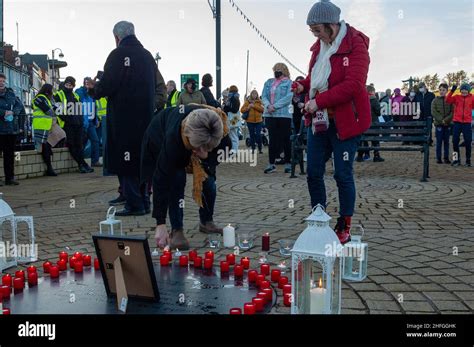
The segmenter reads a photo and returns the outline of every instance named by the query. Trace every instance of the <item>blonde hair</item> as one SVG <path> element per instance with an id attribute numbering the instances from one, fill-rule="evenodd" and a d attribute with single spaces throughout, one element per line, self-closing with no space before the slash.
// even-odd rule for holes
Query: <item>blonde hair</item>
<path id="1" fill-rule="evenodd" d="M 257 100 L 259 99 L 259 95 L 257 90 L 253 89 L 255 90 L 252 90 L 249 96 L 249 99 L 252 100 Z M 256 94 L 256 97 L 254 98 L 252 98 L 253 93 L 254 94 Z"/>
<path id="2" fill-rule="evenodd" d="M 209 152 L 218 146 L 222 139 L 224 131 L 224 126 L 221 117 L 214 111 L 207 109 L 198 109 L 191 112 L 185 119 L 184 134 L 189 140 L 189 142 L 193 148 L 203 148 L 204 150 Z"/>
<path id="3" fill-rule="evenodd" d="M 273 66 L 273 71 L 281 71 L 285 77 L 291 78 L 290 77 L 290 73 L 288 68 L 286 64 L 282 63 L 276 63 L 274 67 Z"/>

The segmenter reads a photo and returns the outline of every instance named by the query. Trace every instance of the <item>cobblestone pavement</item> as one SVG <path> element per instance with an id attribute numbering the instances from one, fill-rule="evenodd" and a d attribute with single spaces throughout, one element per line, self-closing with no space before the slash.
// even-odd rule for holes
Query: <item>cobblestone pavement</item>
<path id="1" fill-rule="evenodd" d="M 384 153 L 385 163 L 355 163 L 358 198 L 353 224 L 361 224 L 365 229 L 365 238 L 369 244 L 369 262 L 368 277 L 361 283 L 344 282 L 342 293 L 342 313 L 351 314 L 474 313 L 474 225 L 473 221 L 474 201 L 474 169 L 437 164 L 431 158 L 431 179 L 426 183 L 420 182 L 423 156 L 419 153 Z M 34 216 L 40 260 L 56 259 L 58 252 L 67 248 L 94 253 L 90 234 L 98 231 L 98 222 L 104 219 L 107 208 L 107 201 L 116 197 L 117 178 L 94 175 L 66 174 L 55 177 L 44 177 L 22 181 L 19 187 L 0 187 L 6 201 L 11 204 L 17 214 Z M 305 227 L 304 219 L 310 214 L 309 196 L 304 175 L 292 180 L 278 166 L 278 172 L 270 175 L 262 174 L 268 158 L 265 150 L 256 167 L 245 164 L 222 164 L 218 169 L 218 194 L 216 206 L 215 221 L 222 225 L 229 223 L 235 224 L 239 230 L 252 230 L 259 235 L 268 231 L 271 236 L 271 251 L 268 258 L 273 265 L 287 259 L 280 257 L 277 240 L 285 238 L 295 239 Z M 205 235 L 198 232 L 198 209 L 191 197 L 191 183 L 186 189 L 185 230 L 193 248 L 199 249 L 201 254 L 207 248 Z M 149 215 L 142 217 L 123 217 L 124 229 L 129 235 L 148 234 L 153 249 L 154 220 Z M 338 203 L 336 186 L 332 176 L 332 165 L 328 163 L 326 181 L 330 204 L 328 210 L 334 226 Z M 243 254 L 251 257 L 253 265 L 257 264 L 260 248 L 260 237 L 255 248 Z M 273 313 L 289 313 L 288 308 L 278 305 L 273 309 Z M 230 251 L 220 249 L 217 260 Z M 294 208 L 289 208 L 289 200 L 294 200 Z M 76 204 L 71 209 L 71 198 Z"/>

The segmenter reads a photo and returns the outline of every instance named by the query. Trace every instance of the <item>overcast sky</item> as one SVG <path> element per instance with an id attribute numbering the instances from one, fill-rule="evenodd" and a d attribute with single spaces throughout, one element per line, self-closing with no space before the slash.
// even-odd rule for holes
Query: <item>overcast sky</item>
<path id="1" fill-rule="evenodd" d="M 68 67 L 61 70 L 61 77 L 72 75 L 81 81 L 84 76 L 94 76 L 97 70 L 101 70 L 108 55 L 115 45 L 112 33 L 113 25 L 120 20 L 128 20 L 135 24 L 137 37 L 154 56 L 158 51 L 162 58 L 159 67 L 166 81 L 172 79 L 179 81 L 181 73 L 215 73 L 215 25 L 207 0 L 143 0 L 137 1 L 113 0 L 48 0 L 5 0 L 5 41 L 16 46 L 16 21 L 20 28 L 20 53 L 51 54 L 52 49 L 58 47 L 63 50 Z M 334 0 L 342 10 L 341 18 L 366 34 L 371 38 L 371 62 L 368 82 L 374 83 L 378 91 L 402 86 L 401 80 L 412 76 L 438 73 L 443 77 L 446 73 L 465 69 L 469 75 L 474 71 L 474 8 L 472 0 L 390 0 Z M 226 0 L 222 0 L 222 69 L 223 87 L 236 84 L 243 95 L 245 91 L 246 53 L 250 49 L 249 81 L 260 93 L 265 80 L 272 76 L 272 66 L 281 59 L 254 31 Z M 305 25 L 307 13 L 315 1 L 301 0 L 286 1 L 280 0 L 234 0 L 244 12 L 281 52 L 303 71 L 307 70 L 310 57 L 309 47 L 316 41 Z M 293 78 L 300 74 L 290 67 Z"/>

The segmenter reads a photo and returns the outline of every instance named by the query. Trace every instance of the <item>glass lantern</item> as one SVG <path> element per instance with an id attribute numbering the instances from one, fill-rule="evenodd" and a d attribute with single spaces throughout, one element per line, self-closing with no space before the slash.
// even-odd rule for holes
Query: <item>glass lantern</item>
<path id="1" fill-rule="evenodd" d="M 351 241 L 345 244 L 343 250 L 344 254 L 343 269 L 343 273 L 342 278 L 345 280 L 358 282 L 362 281 L 366 278 L 367 274 L 368 254 L 368 244 L 362 242 L 362 238 L 364 234 L 364 230 L 362 226 L 358 225 L 351 228 L 351 232 L 355 229 L 360 229 L 360 235 L 351 235 Z"/>
<path id="2" fill-rule="evenodd" d="M 15 267 L 18 263 L 15 254 L 10 253 L 13 247 L 17 244 L 16 225 L 14 213 L 10 206 L 3 198 L 3 193 L 0 193 L 0 272 L 11 267 Z"/>
<path id="3" fill-rule="evenodd" d="M 300 234 L 292 249 L 292 293 L 291 314 L 340 314 L 341 302 L 341 277 L 342 263 L 341 254 L 342 246 L 335 232 L 329 225 L 331 218 L 324 210 L 321 205 L 317 205 L 311 214 L 306 220 L 308 224 L 307 228 Z"/>
<path id="4" fill-rule="evenodd" d="M 122 229 L 122 225 L 121 220 L 116 220 L 115 218 L 116 208 L 112 206 L 108 210 L 106 216 L 106 220 L 100 222 L 100 234 L 102 234 L 102 228 L 103 226 L 109 230 L 110 235 L 114 235 L 114 226 L 118 226 L 120 230 L 120 235 L 123 235 Z"/>

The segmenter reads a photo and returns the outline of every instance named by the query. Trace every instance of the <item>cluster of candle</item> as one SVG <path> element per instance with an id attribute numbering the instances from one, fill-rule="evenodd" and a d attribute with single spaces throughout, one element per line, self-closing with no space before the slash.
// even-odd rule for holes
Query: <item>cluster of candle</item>
<path id="1" fill-rule="evenodd" d="M 256 270 L 248 270 L 248 283 L 256 286 L 259 290 L 256 297 L 252 298 L 252 302 L 245 303 L 243 310 L 239 308 L 233 308 L 230 310 L 230 314 L 253 314 L 264 311 L 265 305 L 272 303 L 273 297 L 273 289 L 271 286 L 271 282 L 278 286 L 278 288 L 283 290 L 284 302 L 285 306 L 291 306 L 291 285 L 287 283 L 290 281 L 287 276 L 282 276 L 280 269 L 271 269 L 269 264 L 260 264 L 260 273 Z M 266 277 L 270 275 L 270 278 Z"/>
<path id="2" fill-rule="evenodd" d="M 179 267 L 185 267 L 192 266 L 197 269 L 212 270 L 214 265 L 214 257 L 215 255 L 213 251 L 209 251 L 205 252 L 204 257 L 199 256 L 197 250 L 191 250 L 188 255 L 179 255 Z M 235 278 L 242 278 L 244 275 L 244 270 L 248 270 L 250 266 L 250 260 L 248 257 L 244 257 L 240 260 L 240 264 L 236 264 L 236 256 L 233 254 L 228 254 L 225 260 L 220 262 L 220 268 L 221 274 L 226 274 L 230 272 L 231 266 L 234 266 L 234 274 Z M 160 257 L 160 265 L 165 267 L 171 265 L 173 257 L 172 252 L 168 250 L 164 250 L 162 255 Z"/>
<path id="3" fill-rule="evenodd" d="M 66 271 L 69 265 L 70 269 L 74 270 L 75 273 L 83 273 L 84 267 L 88 267 L 92 266 L 92 257 L 89 255 L 84 255 L 80 252 L 76 252 L 71 256 L 69 257 L 68 253 L 63 251 L 59 253 L 59 258 L 56 264 L 49 261 L 43 263 L 43 272 L 49 274 L 52 279 L 58 278 L 61 271 Z M 100 268 L 98 258 L 94 258 L 94 269 L 99 270 Z"/>
<path id="4" fill-rule="evenodd" d="M 14 275 L 6 274 L 2 276 L 2 282 L 0 286 L 0 301 L 9 299 L 13 288 L 13 293 L 16 294 L 21 293 L 25 287 L 25 282 L 28 282 L 29 287 L 37 286 L 38 282 L 38 277 L 37 270 L 35 266 L 29 266 L 26 271 L 22 270 L 16 271 Z"/>

